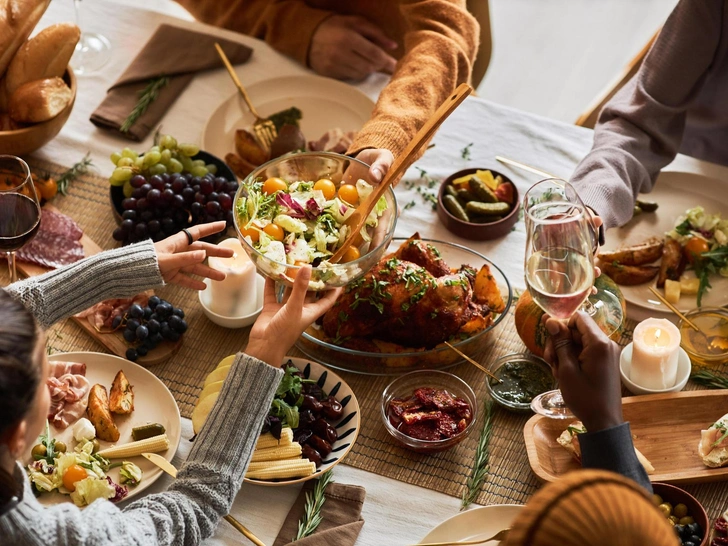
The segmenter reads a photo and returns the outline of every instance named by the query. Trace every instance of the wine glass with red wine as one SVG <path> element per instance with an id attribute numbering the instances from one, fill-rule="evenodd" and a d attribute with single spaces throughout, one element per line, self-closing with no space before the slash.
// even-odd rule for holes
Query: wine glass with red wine
<path id="1" fill-rule="evenodd" d="M 11 283 L 17 281 L 17 275 L 15 263 L 15 252 L 21 248 L 35 236 L 39 228 L 41 211 L 39 202 L 28 165 L 18 157 L 6 155 L 0 155 L 0 250 L 6 253 L 8 260 Z"/>

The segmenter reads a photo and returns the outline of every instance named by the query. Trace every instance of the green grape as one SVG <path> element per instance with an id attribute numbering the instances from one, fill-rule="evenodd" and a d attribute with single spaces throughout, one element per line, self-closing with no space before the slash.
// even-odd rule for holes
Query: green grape
<path id="1" fill-rule="evenodd" d="M 121 158 L 122 157 L 120 153 L 119 152 L 115 152 L 111 154 L 110 158 L 113 164 L 116 165 Z"/>
<path id="2" fill-rule="evenodd" d="M 129 181 L 125 181 L 123 187 L 123 193 L 126 198 L 127 198 L 131 197 L 134 190 Z"/>
<path id="3" fill-rule="evenodd" d="M 122 186 L 126 181 L 131 179 L 133 172 L 131 167 L 117 167 L 112 173 L 109 180 L 112 186 Z"/>
<path id="4" fill-rule="evenodd" d="M 122 157 L 134 159 L 138 157 L 138 153 L 134 151 L 127 147 L 126 147 L 122 150 L 121 155 Z"/>
<path id="5" fill-rule="evenodd" d="M 140 156 L 141 157 L 137 157 L 134 161 L 134 167 L 139 170 L 142 170 L 144 165 L 144 157 Z"/>
<path id="6" fill-rule="evenodd" d="M 213 174 L 217 174 L 217 166 L 213 164 L 208 164 L 205 166 L 208 172 Z"/>
<path id="7" fill-rule="evenodd" d="M 159 163 L 154 165 L 148 170 L 149 174 L 154 175 L 159 175 L 163 174 L 167 172 L 167 169 L 163 164 Z"/>
<path id="8" fill-rule="evenodd" d="M 159 151 L 148 151 L 143 157 L 143 162 L 144 168 L 148 169 L 157 164 L 160 163 L 162 155 Z"/>
<path id="9" fill-rule="evenodd" d="M 178 148 L 185 156 L 192 157 L 198 154 L 200 150 L 199 147 L 193 144 L 188 144 L 182 143 L 184 144 L 179 144 Z"/>
<path id="10" fill-rule="evenodd" d="M 186 156 L 182 155 L 180 155 L 177 159 L 180 161 L 183 166 L 183 170 L 187 172 L 191 172 L 191 171 L 194 166 L 191 159 Z"/>
<path id="11" fill-rule="evenodd" d="M 182 163 L 176 159 L 172 158 L 170 158 L 168 166 L 168 171 L 172 173 L 181 173 L 184 169 Z"/>
<path id="12" fill-rule="evenodd" d="M 172 160 L 172 152 L 168 149 L 164 149 L 161 153 L 161 157 L 160 162 L 166 165 L 168 165 L 170 161 L 171 158 Z"/>
<path id="13" fill-rule="evenodd" d="M 177 142 L 175 138 L 170 135 L 165 135 L 161 137 L 160 144 L 162 148 L 169 149 L 175 149 L 177 146 Z"/>
<path id="14" fill-rule="evenodd" d="M 198 166 L 203 167 L 205 167 L 205 164 L 203 160 L 193 160 L 192 162 L 192 166 L 194 167 Z"/>
<path id="15" fill-rule="evenodd" d="M 194 166 L 190 171 L 193 176 L 203 177 L 208 173 L 207 169 L 203 166 Z"/>
<path id="16" fill-rule="evenodd" d="M 155 145 L 156 146 L 152 146 L 147 152 L 147 153 L 152 152 L 161 152 L 161 151 L 160 147 Z"/>
<path id="17" fill-rule="evenodd" d="M 130 167 L 134 165 L 135 158 L 132 158 L 124 156 L 116 163 L 117 167 Z"/>

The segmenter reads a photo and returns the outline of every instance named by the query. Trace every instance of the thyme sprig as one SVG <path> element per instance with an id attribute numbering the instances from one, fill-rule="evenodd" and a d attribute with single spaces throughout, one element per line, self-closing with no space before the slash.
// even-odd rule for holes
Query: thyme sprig
<path id="1" fill-rule="evenodd" d="M 489 473 L 489 461 L 490 453 L 489 446 L 493 431 L 495 408 L 493 400 L 489 399 L 484 403 L 484 420 L 478 445 L 476 449 L 472 471 L 466 482 L 466 489 L 461 500 L 461 510 L 465 509 L 476 500 Z"/>
<path id="2" fill-rule="evenodd" d="M 466 160 L 470 160 L 471 158 L 471 147 L 472 147 L 474 143 L 472 142 L 467 145 L 461 150 L 461 155 L 462 159 Z"/>
<path id="3" fill-rule="evenodd" d="M 321 512 L 324 503 L 326 499 L 325 494 L 325 489 L 333 480 L 332 470 L 329 470 L 318 479 L 312 493 L 307 491 L 306 496 L 306 501 L 304 510 L 304 514 L 299 522 L 297 534 L 293 541 L 299 540 L 313 534 L 323 519 Z"/>
<path id="4" fill-rule="evenodd" d="M 146 112 L 149 107 L 158 97 L 159 91 L 169 83 L 169 78 L 165 76 L 160 76 L 149 81 L 146 87 L 139 92 L 139 97 L 135 106 L 120 127 L 120 132 L 127 133 L 140 117 Z"/>
<path id="5" fill-rule="evenodd" d="M 90 157 L 90 152 L 87 153 L 82 160 L 76 163 L 58 178 L 57 183 L 58 191 L 66 197 L 69 184 L 77 178 L 78 176 L 86 173 L 89 167 L 93 167 L 94 165 Z"/>
<path id="6" fill-rule="evenodd" d="M 717 389 L 728 389 L 728 378 L 722 375 L 718 375 L 713 372 L 706 370 L 700 370 L 691 375 L 690 379 L 695 382 L 705 387 Z"/>

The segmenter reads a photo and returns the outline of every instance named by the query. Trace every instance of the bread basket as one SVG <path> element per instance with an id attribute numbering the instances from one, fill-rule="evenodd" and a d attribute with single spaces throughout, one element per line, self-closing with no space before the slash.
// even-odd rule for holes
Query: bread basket
<path id="1" fill-rule="evenodd" d="M 77 82 L 73 71 L 69 66 L 64 74 L 63 79 L 70 88 L 72 93 L 72 98 L 66 107 L 55 117 L 47 121 L 8 131 L 0 131 L 0 154 L 5 154 L 21 156 L 35 151 L 54 138 L 65 124 L 69 117 L 75 102 L 77 87 Z"/>

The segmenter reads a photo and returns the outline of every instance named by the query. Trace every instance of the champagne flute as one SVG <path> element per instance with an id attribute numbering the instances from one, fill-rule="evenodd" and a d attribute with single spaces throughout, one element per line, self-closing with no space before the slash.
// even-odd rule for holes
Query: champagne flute
<path id="1" fill-rule="evenodd" d="M 28 165 L 18 157 L 6 155 L 0 155 L 0 251 L 4 251 L 7 256 L 11 283 L 17 281 L 17 273 L 15 263 L 15 252 L 21 248 L 36 235 L 40 225 L 40 205 Z"/>
<path id="2" fill-rule="evenodd" d="M 79 41 L 76 46 L 74 54 L 71 61 L 74 71 L 77 75 L 81 75 L 96 72 L 109 61 L 111 54 L 111 48 L 109 40 L 103 35 L 96 33 L 82 31 Z M 76 23 L 79 28 L 83 28 L 80 20 L 81 4 L 82 0 L 73 0 Z"/>
<path id="3" fill-rule="evenodd" d="M 594 228 L 586 208 L 582 203 L 563 198 L 543 185 L 539 193 L 527 192 L 524 204 L 527 238 L 525 258 L 525 280 L 534 301 L 547 313 L 554 318 L 567 320 L 584 304 L 592 290 L 594 279 Z M 553 418 L 572 418 L 559 389 L 541 394 L 532 400 L 531 407 L 535 412 Z"/>

